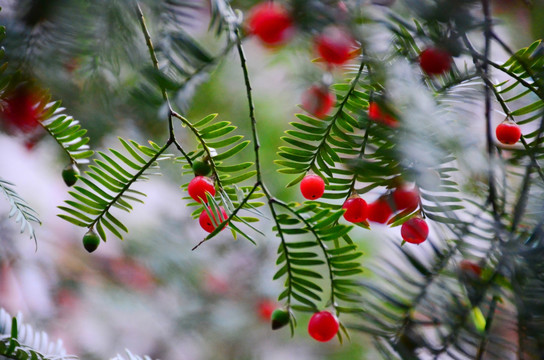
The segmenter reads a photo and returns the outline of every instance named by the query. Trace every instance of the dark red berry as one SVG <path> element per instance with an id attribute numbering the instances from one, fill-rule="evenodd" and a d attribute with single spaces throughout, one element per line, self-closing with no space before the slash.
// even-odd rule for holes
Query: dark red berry
<path id="1" fill-rule="evenodd" d="M 395 205 L 396 210 L 406 210 L 404 209 L 414 210 L 418 207 L 420 198 L 419 193 L 416 187 L 410 189 L 403 187 L 399 187 L 393 191 L 392 195 L 393 201 Z"/>
<path id="2" fill-rule="evenodd" d="M 336 99 L 335 95 L 330 92 L 326 86 L 320 85 L 313 85 L 303 93 L 302 98 L 302 108 L 311 114 L 319 118 L 323 118 L 329 113 L 332 108 L 334 104 Z"/>
<path id="3" fill-rule="evenodd" d="M 7 127 L 25 133 L 31 133 L 40 125 L 39 120 L 40 111 L 38 107 L 39 103 L 39 95 L 27 87 L 20 87 L 11 94 L 8 97 L 5 101 L 5 105 L 2 111 L 1 115 L 6 122 Z"/>
<path id="4" fill-rule="evenodd" d="M 324 180 L 320 176 L 313 174 L 307 174 L 302 180 L 300 184 L 300 189 L 303 197 L 310 200 L 314 200 L 320 198 L 324 194 L 325 186 Z"/>
<path id="5" fill-rule="evenodd" d="M 508 120 L 498 125 L 496 129 L 496 134 L 498 141 L 503 144 L 510 145 L 514 144 L 520 140 L 521 136 L 521 129 L 517 124 L 512 121 Z"/>
<path id="6" fill-rule="evenodd" d="M 462 273 L 463 275 L 467 275 L 472 278 L 479 278 L 481 275 L 482 271 L 481 267 L 477 264 L 469 260 L 463 259 L 459 264 L 459 269 Z"/>
<path id="7" fill-rule="evenodd" d="M 268 2 L 263 2 L 253 7 L 248 17 L 248 29 L 250 33 L 255 35 L 264 43 L 268 45 L 278 45 L 288 40 L 293 35 L 293 22 L 288 12 L 283 6 L 276 3 Z"/>
<path id="8" fill-rule="evenodd" d="M 352 53 L 355 42 L 349 34 L 342 30 L 336 27 L 327 27 L 325 31 L 314 39 L 316 49 L 318 53 L 327 63 L 335 65 L 341 65 L 347 62 L 352 57 Z"/>
<path id="9" fill-rule="evenodd" d="M 386 223 L 391 216 L 393 212 L 388 202 L 385 198 L 378 198 L 375 202 L 368 204 L 368 220 L 373 222 L 382 223 L 382 224 Z"/>
<path id="10" fill-rule="evenodd" d="M 353 197 L 346 200 L 342 207 L 342 208 L 346 210 L 343 215 L 346 220 L 353 223 L 357 223 L 362 222 L 366 220 L 368 215 L 367 204 L 365 200 L 357 196 L 358 197 Z"/>
<path id="11" fill-rule="evenodd" d="M 206 195 L 208 192 L 212 197 L 216 194 L 215 187 L 213 182 L 210 178 L 203 176 L 197 176 L 193 179 L 192 179 L 188 186 L 188 192 L 191 197 L 196 201 L 200 203 L 204 202 L 204 204 L 208 202 Z"/>
<path id="12" fill-rule="evenodd" d="M 429 232 L 428 225 L 423 219 L 415 217 L 417 218 L 412 218 L 403 223 L 401 230 L 401 235 L 404 241 L 414 244 L 419 244 L 426 240 Z"/>
<path id="13" fill-rule="evenodd" d="M 437 48 L 432 47 L 426 49 L 420 53 L 419 61 L 421 68 L 426 74 L 431 75 L 435 75 L 442 74 L 450 70 L 452 59 L 450 53 L 445 50 Z"/>
<path id="14" fill-rule="evenodd" d="M 308 332 L 311 337 L 318 341 L 322 342 L 326 342 L 332 339 L 337 333 L 339 329 L 339 324 L 338 320 L 336 316 L 327 311 L 322 311 L 314 314 L 311 318 L 308 325 Z"/>
<path id="15" fill-rule="evenodd" d="M 218 225 L 222 222 L 228 218 L 228 216 L 226 212 L 223 207 L 220 207 L 220 219 L 216 220 L 216 216 L 211 208 L 208 208 L 208 211 L 212 214 L 213 222 L 210 218 L 206 210 L 203 210 L 199 217 L 199 223 L 202 228 L 206 231 L 210 233 L 214 231 L 217 225 Z"/>
<path id="16" fill-rule="evenodd" d="M 398 127 L 398 121 L 392 116 L 386 112 L 384 112 L 376 102 L 370 102 L 368 110 L 368 116 L 370 120 L 392 127 Z"/>

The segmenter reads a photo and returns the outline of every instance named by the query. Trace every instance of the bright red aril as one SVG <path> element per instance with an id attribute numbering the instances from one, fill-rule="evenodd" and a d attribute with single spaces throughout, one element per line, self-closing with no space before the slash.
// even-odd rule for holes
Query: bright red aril
<path id="1" fill-rule="evenodd" d="M 311 200 L 315 200 L 319 198 L 324 194 L 325 186 L 324 180 L 320 176 L 313 174 L 307 174 L 302 180 L 300 184 L 300 189 L 302 194 L 306 199 Z"/>
<path id="2" fill-rule="evenodd" d="M 353 223 L 357 223 L 362 222 L 366 220 L 368 215 L 367 204 L 365 200 L 357 196 L 353 197 L 347 199 L 341 208 L 346 209 L 343 215 L 346 220 Z"/>
<path id="3" fill-rule="evenodd" d="M 293 22 L 287 10 L 282 5 L 271 2 L 264 2 L 257 5 L 252 8 L 248 17 L 248 28 L 249 32 L 255 35 L 264 43 L 268 45 L 279 45 L 287 41 L 293 35 Z"/>
<path id="4" fill-rule="evenodd" d="M 445 50 L 435 47 L 431 47 L 426 49 L 421 52 L 419 57 L 419 61 L 421 68 L 426 74 L 431 75 L 437 75 L 442 74 L 450 70 L 451 66 L 452 60 L 450 53 Z"/>
<path id="5" fill-rule="evenodd" d="M 274 310 L 278 307 L 277 303 L 273 301 L 268 299 L 265 299 L 260 301 L 257 305 L 257 312 L 260 318 L 265 321 L 269 321 Z"/>
<path id="6" fill-rule="evenodd" d="M 398 120 L 396 119 L 388 113 L 383 111 L 378 103 L 374 102 L 370 102 L 368 109 L 368 116 L 370 120 L 386 125 L 392 127 L 398 127 Z"/>
<path id="7" fill-rule="evenodd" d="M 338 332 L 339 328 L 339 324 L 338 320 L 336 316 L 327 311 L 322 311 L 314 314 L 311 318 L 308 325 L 308 332 L 311 337 L 318 341 L 322 342 L 326 342 L 332 339 Z"/>
<path id="8" fill-rule="evenodd" d="M 392 196 L 396 209 L 394 210 L 403 210 L 407 209 L 414 210 L 418 207 L 420 199 L 418 189 L 415 187 L 411 189 L 404 187 L 399 187 L 393 191 Z"/>
<path id="9" fill-rule="evenodd" d="M 202 228 L 206 231 L 210 233 L 214 231 L 217 225 L 218 225 L 229 217 L 223 207 L 219 207 L 220 213 L 219 219 L 216 219 L 216 216 L 211 208 L 208 208 L 208 210 L 212 215 L 213 221 L 209 216 L 206 210 L 203 210 L 199 217 L 199 223 Z M 222 230 L 224 230 L 224 226 Z"/>
<path id="10" fill-rule="evenodd" d="M 8 128 L 16 129 L 24 133 L 31 133 L 40 125 L 39 120 L 39 111 L 38 107 L 39 101 L 39 96 L 27 87 L 20 87 L 7 97 L 5 101 L 5 106 L 2 110 L 1 116 L 4 118 L 7 124 Z"/>
<path id="11" fill-rule="evenodd" d="M 323 118 L 329 113 L 333 106 L 335 102 L 336 98 L 334 94 L 330 92 L 326 86 L 322 85 L 313 85 L 302 94 L 302 108 L 311 114 L 319 118 Z"/>
<path id="12" fill-rule="evenodd" d="M 481 276 L 482 270 L 480 266 L 472 261 L 464 259 L 459 263 L 459 268 L 462 272 L 470 277 L 478 278 Z"/>
<path id="13" fill-rule="evenodd" d="M 204 202 L 204 204 L 208 202 L 207 198 L 206 193 L 209 193 L 212 197 L 215 196 L 216 190 L 213 182 L 210 178 L 203 176 L 197 176 L 192 179 L 188 186 L 188 192 L 191 197 L 196 201 L 200 203 Z"/>
<path id="14" fill-rule="evenodd" d="M 351 58 L 355 43 L 352 37 L 348 33 L 341 29 L 333 26 L 325 29 L 322 34 L 318 35 L 314 40 L 316 49 L 318 53 L 327 63 L 335 65 L 341 65 L 347 62 Z"/>
<path id="15" fill-rule="evenodd" d="M 496 129 L 496 134 L 498 141 L 504 144 L 508 145 L 512 145 L 519 141 L 521 137 L 521 130 L 519 126 L 511 120 L 507 120 L 498 125 Z"/>
<path id="16" fill-rule="evenodd" d="M 414 244 L 419 244 L 423 242 L 427 239 L 429 231 L 427 223 L 423 219 L 415 217 L 417 218 L 412 218 L 403 223 L 401 230 L 401 235 L 404 241 Z"/>
<path id="17" fill-rule="evenodd" d="M 385 224 L 391 216 L 393 212 L 388 202 L 385 198 L 378 198 L 375 202 L 368 204 L 368 220 L 370 221 Z"/>

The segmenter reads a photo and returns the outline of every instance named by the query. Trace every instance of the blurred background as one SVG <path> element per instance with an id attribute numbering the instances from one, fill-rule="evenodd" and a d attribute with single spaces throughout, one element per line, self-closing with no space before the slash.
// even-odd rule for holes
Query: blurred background
<path id="1" fill-rule="evenodd" d="M 0 200 L 0 305 L 13 315 L 20 311 L 28 323 L 62 340 L 68 352 L 84 359 L 106 359 L 126 349 L 160 359 L 373 359 L 370 341 L 354 331 L 352 340 L 340 345 L 336 339 L 326 344 L 314 342 L 306 333 L 307 318 L 300 318 L 294 339 L 286 328 L 272 332 L 269 321 L 271 311 L 280 305 L 275 301 L 283 284 L 272 281 L 278 241 L 265 219 L 258 226 L 266 233 L 255 246 L 241 239 L 235 241 L 227 231 L 195 251 L 190 249 L 207 235 L 192 217 L 185 191 L 179 187 L 193 177 L 172 161 L 160 164 L 163 175 L 138 184 L 137 189 L 147 194 L 145 204 L 136 207 L 132 213 L 119 215 L 130 230 L 124 242 L 112 237 L 90 256 L 80 243 L 85 231 L 57 218 L 58 207 L 69 196 L 60 174 L 68 160 L 46 133 L 18 134 L 5 129 L 0 134 L 0 176 L 16 185 L 17 192 L 38 212 L 43 225 L 37 227 L 38 249 L 8 216 L 10 203 Z M 167 137 L 167 124 L 160 96 L 144 73 L 151 66 L 131 1 L 35 0 L 1 0 L 0 24 L 6 26 L 7 37 L 3 42 L 10 71 L 17 71 L 51 93 L 52 100 L 61 99 L 63 107 L 89 131 L 92 149 L 118 148 L 117 135 L 143 143 L 149 139 L 161 144 Z M 301 93 L 324 74 L 319 64 L 308 65 L 313 56 L 308 34 L 300 34 L 292 43 L 280 49 L 269 49 L 250 37 L 245 42 L 261 137 L 264 177 L 272 193 L 280 199 L 302 201 L 297 188 L 284 188 L 291 178 L 277 173 L 273 161 L 283 132 L 298 110 Z M 231 51 L 197 76 L 186 79 L 173 100 L 177 109 L 193 122 L 211 113 L 219 113 L 219 119 L 233 122 L 247 138 L 250 134 L 245 90 L 237 53 Z M 143 1 L 152 37 L 163 39 L 163 34 L 179 30 L 191 35 L 214 57 L 221 55 L 224 39 L 208 30 L 211 11 L 208 1 Z M 495 15 L 503 22 L 502 31 L 517 35 L 510 40 L 514 48 L 525 46 L 544 34 L 544 5 L 538 1 L 530 11 L 521 0 L 495 0 Z M 382 239 L 392 233 L 378 227 L 377 231 L 354 230 L 353 238 L 365 254 L 363 262 L 378 255 Z M 195 139 L 181 127 L 176 132 L 188 149 L 196 147 Z M 365 0 L 361 4 L 373 15 L 388 8 Z M 246 11 L 257 2 L 253 1 L 232 1 L 233 7 Z M 240 161 L 252 161 L 250 149 L 240 154 Z M 374 1 L 392 6 L 403 6 L 395 2 Z M 341 70 L 332 75 L 342 80 Z"/>

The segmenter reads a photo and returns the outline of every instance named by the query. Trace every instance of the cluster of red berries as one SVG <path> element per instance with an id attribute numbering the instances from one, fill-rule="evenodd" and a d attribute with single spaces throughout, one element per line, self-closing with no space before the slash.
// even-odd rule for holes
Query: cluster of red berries
<path id="1" fill-rule="evenodd" d="M 248 32 L 258 37 L 263 44 L 270 46 L 277 46 L 283 44 L 292 38 L 295 32 L 295 24 L 293 19 L 288 10 L 280 4 L 266 1 L 254 6 L 251 10 L 248 17 L 247 26 Z M 323 30 L 320 34 L 316 35 L 313 40 L 315 49 L 321 58 L 330 65 L 341 65 L 345 63 L 352 57 L 355 43 L 352 37 L 344 30 L 336 26 L 329 26 Z"/>
<path id="2" fill-rule="evenodd" d="M 253 7 L 249 14 L 247 24 L 248 32 L 258 37 L 262 43 L 268 46 L 277 46 L 285 43 L 294 35 L 295 24 L 293 19 L 285 7 L 280 4 L 271 2 L 264 2 Z M 319 34 L 314 37 L 313 42 L 315 51 L 324 62 L 330 67 L 344 64 L 352 58 L 358 51 L 355 41 L 347 31 L 337 26 L 332 25 L 327 27 Z M 319 118 L 324 118 L 331 110 L 335 102 L 335 96 L 329 90 L 326 84 L 317 84 L 307 89 L 302 96 L 302 108 L 309 113 Z"/>
<path id="3" fill-rule="evenodd" d="M 190 197 L 199 203 L 207 204 L 208 202 L 207 194 L 214 198 L 216 192 L 214 182 L 212 179 L 207 176 L 211 171 L 211 168 L 207 162 L 208 161 L 195 161 L 193 165 L 193 170 L 197 176 L 190 181 L 187 190 Z M 202 228 L 203 229 L 211 234 L 219 224 L 228 218 L 228 216 L 225 210 L 222 206 L 219 206 L 219 212 L 217 215 L 209 205 L 206 210 L 204 208 L 199 217 L 199 223 Z"/>
<path id="4" fill-rule="evenodd" d="M 385 224 L 391 218 L 394 213 L 402 211 L 409 213 L 414 211 L 419 207 L 420 197 L 417 188 L 408 188 L 404 186 L 400 186 L 389 194 L 380 197 L 375 201 L 369 204 L 363 199 L 356 194 L 348 198 L 341 207 L 345 210 L 344 217 L 347 221 L 354 223 L 362 223 L 368 221 Z M 418 217 L 412 217 L 402 224 L 401 231 L 401 235 L 404 241 L 411 243 L 418 244 L 426 240 L 429 230 L 425 221 Z M 309 200 L 315 200 L 320 198 L 324 194 L 325 186 L 324 180 L 319 176 L 315 174 L 308 174 L 302 180 L 300 184 L 300 189 L 303 197 Z"/>

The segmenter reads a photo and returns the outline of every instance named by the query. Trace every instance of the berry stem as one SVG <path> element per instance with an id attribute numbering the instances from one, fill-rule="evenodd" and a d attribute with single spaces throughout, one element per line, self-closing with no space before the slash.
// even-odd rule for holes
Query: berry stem
<path id="1" fill-rule="evenodd" d="M 259 183 L 256 183 L 250 191 L 244 198 L 240 203 L 234 210 L 226 220 L 217 225 L 213 232 L 212 232 L 205 238 L 192 248 L 192 251 L 196 250 L 200 245 L 209 240 L 217 234 L 235 217 L 238 212 L 247 202 L 250 198 L 253 193 L 258 189 Z"/>
<path id="2" fill-rule="evenodd" d="M 136 1 L 136 9 L 141 27 L 143 33 L 153 66 L 156 71 L 159 71 L 158 61 L 152 40 L 149 32 L 147 26 L 143 12 L 140 5 L 138 1 Z M 182 154 L 190 166 L 192 166 L 192 161 L 175 137 L 173 125 L 173 121 L 172 117 L 174 113 L 167 93 L 164 87 L 160 86 L 162 96 L 168 107 L 168 118 L 169 138 L 169 142 L 173 142 L 176 147 Z"/>
<path id="3" fill-rule="evenodd" d="M 329 275 L 331 296 L 330 297 L 332 307 L 335 309 L 337 317 L 340 314 L 336 307 L 335 297 L 334 290 L 334 276 L 332 270 L 332 266 L 330 262 L 330 258 L 326 246 L 310 223 L 301 215 L 293 209 L 287 204 L 277 199 L 273 199 L 272 201 L 277 204 L 281 206 L 293 214 L 294 216 L 302 221 L 314 236 L 317 242 L 323 253 L 326 263 L 328 270 Z"/>

